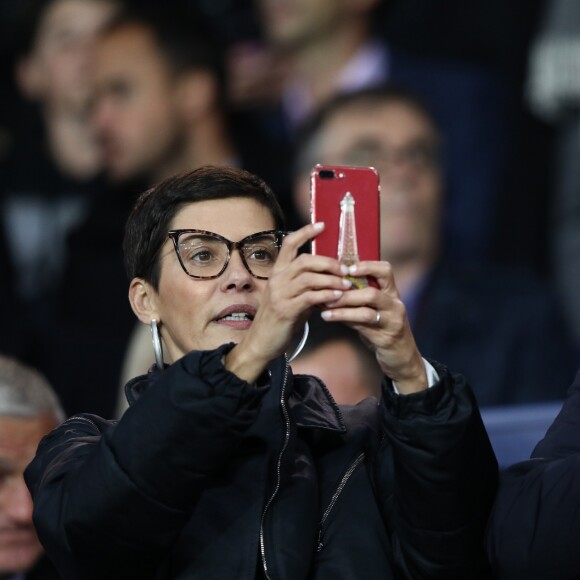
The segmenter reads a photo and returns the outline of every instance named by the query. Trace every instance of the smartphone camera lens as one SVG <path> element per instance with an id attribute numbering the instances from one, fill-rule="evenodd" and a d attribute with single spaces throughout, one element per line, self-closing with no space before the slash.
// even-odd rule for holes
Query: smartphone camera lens
<path id="1" fill-rule="evenodd" d="M 333 179 L 335 176 L 335 172 L 332 170 L 320 170 L 319 173 L 319 177 L 322 179 Z"/>

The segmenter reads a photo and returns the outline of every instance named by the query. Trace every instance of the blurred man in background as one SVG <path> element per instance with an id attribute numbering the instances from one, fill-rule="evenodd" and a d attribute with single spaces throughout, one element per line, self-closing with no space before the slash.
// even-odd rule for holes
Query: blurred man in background
<path id="1" fill-rule="evenodd" d="M 35 371 L 11 358 L 0 355 L 0 578 L 19 580 L 56 580 L 58 576 L 50 563 L 43 555 L 43 549 L 37 537 L 32 520 L 32 500 L 23 478 L 24 469 L 34 457 L 39 440 L 64 419 L 64 414 L 54 393 L 44 378 Z"/>
<path id="2" fill-rule="evenodd" d="M 207 24 L 197 13 L 174 5 L 159 5 L 152 1 L 128 4 L 105 28 L 97 41 L 94 74 L 92 121 L 102 151 L 104 168 L 110 186 L 98 199 L 87 221 L 69 241 L 71 260 L 66 275 L 66 290 L 60 303 L 61 341 L 54 341 L 60 353 L 74 347 L 77 356 L 74 368 L 55 351 L 53 358 L 56 370 L 54 379 L 67 394 L 63 399 L 68 412 L 89 411 L 105 415 L 113 414 L 127 344 L 134 329 L 147 335 L 148 327 L 136 325 L 127 298 L 127 283 L 122 256 L 122 242 L 126 218 L 136 193 L 173 174 L 206 164 L 221 165 L 237 165 L 241 163 L 228 131 L 223 103 L 223 76 L 222 51 Z M 78 388 L 79 374 L 85 379 L 82 390 Z"/>
<path id="3" fill-rule="evenodd" d="M 506 87 L 500 79 L 486 70 L 463 63 L 409 56 L 385 41 L 380 27 L 385 23 L 385 3 L 380 0 L 259 0 L 258 7 L 267 50 L 285 61 L 287 69 L 278 99 L 278 107 L 269 113 L 260 112 L 250 117 L 245 129 L 251 137 L 247 147 L 265 158 L 259 173 L 275 185 L 288 175 L 283 164 L 285 148 L 293 148 L 297 131 L 309 117 L 334 96 L 378 85 L 387 81 L 395 81 L 419 94 L 429 106 L 445 134 L 445 216 L 443 234 L 450 242 L 450 250 L 458 257 L 479 259 L 489 254 L 498 195 L 502 188 L 508 161 L 510 120 Z M 268 82 L 268 73 L 274 67 L 263 67 L 253 71 L 258 85 Z M 261 130 L 268 147 L 261 148 L 255 146 Z M 252 71 L 249 66 L 243 66 L 241 72 L 245 84 Z M 280 161 L 272 157 L 277 145 L 281 145 Z M 236 78 L 236 67 L 232 65 L 232 77 Z"/>
<path id="4" fill-rule="evenodd" d="M 221 165 L 238 163 L 234 145 L 227 129 L 223 103 L 223 70 L 221 50 L 197 15 L 184 19 L 182 12 L 152 5 L 130 9 L 115 20 L 99 39 L 94 79 L 95 85 L 93 120 L 102 148 L 107 175 L 114 181 L 143 179 L 150 185 L 178 172 L 208 164 Z"/>
<path id="5" fill-rule="evenodd" d="M 381 395 L 380 390 L 382 375 L 374 354 L 361 340 L 356 331 L 340 323 L 327 323 L 320 318 L 319 311 L 310 317 L 308 338 L 303 349 L 291 363 L 293 374 L 310 374 L 318 377 L 326 385 L 332 388 L 332 395 L 338 405 L 354 405 L 370 396 L 380 399 Z"/>
<path id="6" fill-rule="evenodd" d="M 5 292 L 16 297 L 5 304 L 10 316 L 16 316 L 22 333 L 21 345 L 5 344 L 6 351 L 17 354 L 35 366 L 47 370 L 43 345 L 47 335 L 55 331 L 58 296 L 69 256 L 66 245 L 67 235 L 83 222 L 102 186 L 99 176 L 101 165 L 99 152 L 89 117 L 92 67 L 96 35 L 117 9 L 117 2 L 113 0 L 32 0 L 26 6 L 18 29 L 15 67 L 17 84 L 23 99 L 21 116 L 13 121 L 15 128 L 0 169 L 0 254 L 4 253 L 6 268 L 2 268 L 3 284 L 11 286 Z"/>
<path id="7" fill-rule="evenodd" d="M 308 220 L 310 168 L 317 163 L 375 166 L 381 177 L 381 257 L 390 262 L 419 347 L 425 356 L 441 361 L 465 375 L 471 383 L 481 405 L 495 405 L 562 398 L 576 368 L 577 361 L 557 304 L 542 284 L 529 273 L 454 261 L 448 257 L 442 235 L 442 217 L 444 180 L 441 165 L 441 135 L 428 109 L 410 92 L 391 86 L 366 90 L 337 98 L 321 111 L 305 134 L 297 163 L 296 203 L 304 220 Z"/>

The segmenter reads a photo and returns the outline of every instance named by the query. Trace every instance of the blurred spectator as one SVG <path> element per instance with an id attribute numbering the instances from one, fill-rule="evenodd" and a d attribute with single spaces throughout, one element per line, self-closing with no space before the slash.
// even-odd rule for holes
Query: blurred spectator
<path id="1" fill-rule="evenodd" d="M 567 397 L 557 416 L 536 446 L 528 459 L 515 464 L 500 472 L 500 483 L 487 529 L 486 546 L 488 557 L 497 580 L 573 580 L 580 577 L 580 556 L 576 543 L 580 529 L 580 372 L 569 389 Z"/>
<path id="2" fill-rule="evenodd" d="M 578 166 L 580 154 L 580 6 L 576 0 L 555 0 L 548 6 L 542 28 L 531 49 L 528 94 L 531 105 L 536 113 L 546 120 L 555 124 L 557 129 L 552 189 L 553 195 L 553 260 L 555 277 L 566 314 L 571 322 L 577 343 L 580 345 L 580 261 L 580 170 Z"/>
<path id="3" fill-rule="evenodd" d="M 6 240 L 6 259 L 10 273 L 9 304 L 8 325 L 1 343 L 11 340 L 5 351 L 16 355 L 48 376 L 62 397 L 63 393 L 53 362 L 63 354 L 55 347 L 60 331 L 58 309 L 70 253 L 67 247 L 67 236 L 82 223 L 103 186 L 100 176 L 101 162 L 89 116 L 92 69 L 96 36 L 118 7 L 114 0 L 32 0 L 21 15 L 15 64 L 17 82 L 22 94 L 27 100 L 26 115 L 21 118 L 9 151 L 0 169 L 0 199 L 3 234 Z M 17 330 L 13 337 L 9 331 L 11 317 Z"/>
<path id="4" fill-rule="evenodd" d="M 180 171 L 207 164 L 238 164 L 234 146 L 228 133 L 223 106 L 223 70 L 220 46 L 213 41 L 204 23 L 199 21 L 199 16 L 150 4 L 145 7 L 136 5 L 114 21 L 100 39 L 95 70 L 95 92 L 93 119 L 102 147 L 107 173 L 114 182 L 140 178 L 151 184 Z"/>
<path id="5" fill-rule="evenodd" d="M 322 110 L 306 133 L 298 158 L 296 200 L 304 220 L 308 219 L 309 169 L 316 163 L 376 166 L 381 176 L 381 256 L 391 263 L 419 347 L 425 356 L 441 360 L 468 378 L 481 405 L 493 405 L 562 398 L 576 367 L 576 362 L 560 312 L 546 288 L 532 275 L 521 271 L 454 262 L 444 251 L 441 239 L 443 176 L 441 169 L 441 136 L 429 112 L 414 95 L 394 87 L 372 89 L 339 97 Z"/>
<path id="6" fill-rule="evenodd" d="M 320 106 L 332 96 L 394 80 L 419 93 L 429 105 L 445 133 L 446 177 L 445 238 L 451 252 L 461 258 L 483 258 L 489 255 L 497 197 L 505 177 L 510 132 L 506 89 L 498 78 L 487 71 L 454 62 L 413 57 L 387 44 L 373 32 L 373 23 L 377 27 L 383 14 L 381 0 L 351 0 L 347 2 L 332 0 L 261 0 L 258 4 L 268 52 L 273 51 L 273 58 L 282 59 L 287 70 L 279 98 L 280 106 L 269 113 L 259 112 L 240 115 L 240 130 L 246 130 L 251 139 L 246 147 L 262 157 L 263 164 L 257 170 L 277 187 L 288 175 L 280 161 L 292 146 L 296 129 Z M 240 83 L 249 84 L 250 66 L 241 59 L 234 62 L 230 73 L 235 93 Z M 276 87 L 279 83 L 270 81 L 270 71 L 279 69 L 272 66 L 262 66 L 254 70 L 256 85 Z M 281 153 L 276 157 L 276 146 L 280 146 Z M 260 149 L 260 141 L 266 144 Z"/>
<path id="7" fill-rule="evenodd" d="M 213 40 L 211 31 L 195 12 L 169 5 L 142 2 L 130 4 L 110 22 L 98 39 L 96 50 L 92 119 L 103 154 L 104 169 L 111 186 L 98 197 L 87 222 L 69 239 L 71 257 L 60 305 L 61 339 L 53 344 L 61 353 L 75 349 L 75 364 L 54 352 L 54 379 L 64 391 L 63 400 L 68 412 L 89 411 L 107 416 L 113 415 L 125 350 L 136 323 L 127 298 L 128 283 L 123 265 L 122 242 L 126 218 L 134 199 L 134 194 L 177 172 L 188 170 L 203 164 L 236 165 L 241 163 L 227 129 L 223 103 L 223 72 L 221 47 Z M 79 375 L 84 379 L 83 389 L 78 389 Z M 147 326 L 135 332 L 149 333 Z"/>
<path id="8" fill-rule="evenodd" d="M 53 321 L 55 295 L 58 291 L 66 260 L 66 235 L 82 221 L 94 196 L 99 190 L 100 160 L 88 114 L 91 70 L 95 36 L 114 11 L 116 4 L 113 0 L 35 0 L 25 14 L 16 63 L 17 82 L 23 96 L 32 103 L 3 163 L 0 200 L 7 245 L 14 268 L 14 289 L 24 301 L 35 325 Z"/>
<path id="9" fill-rule="evenodd" d="M 55 580 L 59 577 L 47 558 L 43 556 L 43 549 L 37 537 L 32 520 L 32 501 L 23 478 L 24 469 L 34 457 L 39 440 L 64 419 L 64 414 L 54 393 L 44 378 L 35 371 L 11 358 L 0 355 L 0 578 L 19 580 Z"/>
<path id="10" fill-rule="evenodd" d="M 336 403 L 340 405 L 353 405 L 371 396 L 380 399 L 381 372 L 373 352 L 361 341 L 357 332 L 340 323 L 322 321 L 319 311 L 314 313 L 309 322 L 310 330 L 304 348 L 291 364 L 293 374 L 310 374 L 318 377 L 329 388 Z"/>

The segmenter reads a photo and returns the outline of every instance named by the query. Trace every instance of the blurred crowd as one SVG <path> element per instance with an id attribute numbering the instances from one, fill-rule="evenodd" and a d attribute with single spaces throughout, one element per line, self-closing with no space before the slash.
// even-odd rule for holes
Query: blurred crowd
<path id="1" fill-rule="evenodd" d="M 109 0 L 4 0 L 0 5 L 2 76 L 0 98 L 0 352 L 17 357 L 45 374 L 59 395 L 67 416 L 84 410 L 108 417 L 117 413 L 121 384 L 154 361 L 147 328 L 137 324 L 128 304 L 122 250 L 124 222 L 136 195 L 171 174 L 207 164 L 245 167 L 264 178 L 279 196 L 291 230 L 308 220 L 308 175 L 315 163 L 373 165 L 379 170 L 382 187 L 382 258 L 391 261 L 421 351 L 467 376 L 483 406 L 562 399 L 580 361 L 580 226 L 580 172 L 577 168 L 580 71 L 574 63 L 576 44 L 570 40 L 580 25 L 572 2 L 537 0 L 426 3 L 419 0 L 186 0 L 168 3 Z M 318 330 L 315 323 L 309 350 L 334 343 L 354 344 L 347 331 Z M 340 361 L 350 360 L 343 351 L 324 351 Z M 371 372 L 368 357 L 360 362 L 364 373 Z M 554 70 L 567 71 L 566 79 L 554 78 Z M 355 344 L 352 356 L 365 357 Z"/>

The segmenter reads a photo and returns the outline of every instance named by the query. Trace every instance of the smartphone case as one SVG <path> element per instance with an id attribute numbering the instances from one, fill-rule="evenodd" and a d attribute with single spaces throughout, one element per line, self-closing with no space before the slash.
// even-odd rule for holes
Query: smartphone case
<path id="1" fill-rule="evenodd" d="M 341 210 L 340 202 L 349 191 L 356 201 L 354 207 L 359 260 L 380 260 L 380 194 L 379 177 L 377 171 L 371 167 L 363 167 L 316 165 L 311 172 L 311 223 L 322 221 L 326 224 L 325 230 L 312 240 L 312 253 L 336 258 L 338 253 L 339 227 Z"/>

